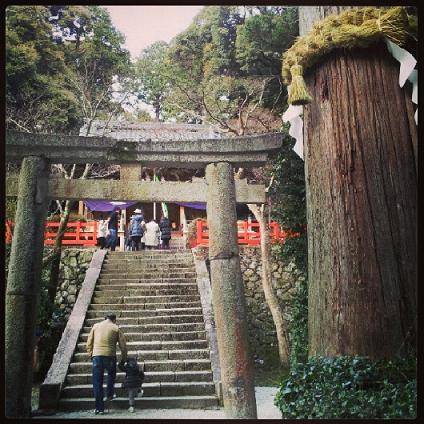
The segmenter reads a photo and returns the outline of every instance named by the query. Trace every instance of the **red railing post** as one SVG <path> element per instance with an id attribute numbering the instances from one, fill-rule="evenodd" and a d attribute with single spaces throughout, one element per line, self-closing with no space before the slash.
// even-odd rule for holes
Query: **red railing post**
<path id="1" fill-rule="evenodd" d="M 81 227 L 81 223 L 82 222 L 78 221 L 76 223 L 76 232 L 75 236 L 76 238 L 75 240 L 76 244 L 79 244 L 81 240 L 80 237 Z M 70 227 L 72 225 L 71 223 Z"/>
<path id="2" fill-rule="evenodd" d="M 203 222 L 202 220 L 198 220 L 196 223 L 196 237 L 195 246 L 197 246 L 201 244 L 202 243 L 202 239 L 203 233 L 202 235 L 203 229 Z"/>
<path id="3" fill-rule="evenodd" d="M 248 245 L 250 245 L 249 234 L 249 224 L 247 221 L 243 221 L 243 238 L 241 241 Z"/>
<path id="4" fill-rule="evenodd" d="M 93 232 L 93 244 L 94 246 L 97 245 L 97 225 L 98 225 L 97 221 L 94 221 Z"/>

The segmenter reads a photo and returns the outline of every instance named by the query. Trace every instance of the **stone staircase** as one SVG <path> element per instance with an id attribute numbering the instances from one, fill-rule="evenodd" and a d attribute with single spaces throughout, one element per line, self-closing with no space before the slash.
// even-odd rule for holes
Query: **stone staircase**
<path id="1" fill-rule="evenodd" d="M 91 370 L 91 363 L 86 352 L 85 344 L 92 325 L 104 319 L 106 311 L 114 311 L 117 316 L 117 323 L 125 334 L 129 356 L 136 356 L 140 365 L 145 370 L 144 396 L 136 399 L 136 408 L 144 409 L 169 408 L 217 408 L 219 404 L 212 373 L 209 349 L 192 255 L 190 251 L 169 251 L 108 252 L 103 265 L 68 372 L 59 403 L 59 410 L 79 410 L 94 409 Z M 115 389 L 118 398 L 108 403 L 110 407 L 121 409 L 128 407 L 127 391 L 120 387 L 125 375 L 118 368 Z M 118 349 L 118 362 L 121 357 Z"/>

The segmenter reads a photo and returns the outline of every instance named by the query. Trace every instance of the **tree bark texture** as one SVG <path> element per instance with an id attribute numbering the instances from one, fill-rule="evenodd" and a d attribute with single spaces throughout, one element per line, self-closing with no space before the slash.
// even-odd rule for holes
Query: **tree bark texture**
<path id="1" fill-rule="evenodd" d="M 249 204 L 248 207 L 254 215 L 259 224 L 261 237 L 261 241 L 260 245 L 261 249 L 262 279 L 262 285 L 266 301 L 270 310 L 276 330 L 280 361 L 283 366 L 288 367 L 289 365 L 289 351 L 287 329 L 287 324 L 282 313 L 278 299 L 272 285 L 272 276 L 270 258 L 270 243 L 269 230 L 267 227 L 264 212 L 256 205 Z"/>
<path id="2" fill-rule="evenodd" d="M 67 200 L 65 204 L 63 215 L 61 218 L 57 233 L 53 250 L 54 250 L 49 279 L 48 294 L 50 302 L 54 303 L 57 291 L 60 268 L 60 264 L 62 248 L 62 242 L 68 223 L 71 209 L 76 202 Z"/>
<path id="3" fill-rule="evenodd" d="M 299 30 L 300 36 L 310 31 L 314 22 L 321 20 L 330 15 L 339 14 L 345 10 L 357 8 L 356 6 L 304 6 L 299 8 Z"/>
<path id="4" fill-rule="evenodd" d="M 413 117 L 410 85 L 399 88 L 399 64 L 388 52 L 384 43 L 366 49 L 338 50 L 322 58 L 322 62 L 306 72 L 305 79 L 313 102 L 304 108 L 304 138 L 308 233 L 309 311 L 309 354 L 326 356 L 356 354 L 369 356 L 373 358 L 390 357 L 405 353 L 407 340 L 412 340 L 416 333 L 416 199 L 417 179 L 416 160 L 417 130 Z"/>

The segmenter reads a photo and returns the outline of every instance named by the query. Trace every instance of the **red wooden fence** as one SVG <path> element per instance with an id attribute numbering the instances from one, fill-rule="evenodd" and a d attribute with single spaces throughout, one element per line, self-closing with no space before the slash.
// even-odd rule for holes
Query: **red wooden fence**
<path id="1" fill-rule="evenodd" d="M 97 221 L 83 222 L 77 221 L 75 222 L 68 222 L 66 230 L 62 242 L 63 245 L 95 246 L 97 242 L 96 232 L 97 234 Z M 60 223 L 58 222 L 47 222 L 45 227 L 44 242 L 45 245 L 53 245 Z M 13 223 L 10 221 L 6 221 L 6 243 L 11 243 L 13 232 Z"/>
<path id="2" fill-rule="evenodd" d="M 76 221 L 67 223 L 67 232 L 65 232 L 62 242 L 63 245 L 95 246 L 97 242 L 97 221 L 84 222 Z M 59 222 L 49 222 L 46 224 L 45 235 L 44 245 L 53 245 L 54 243 L 58 228 L 60 224 Z"/>
<path id="3" fill-rule="evenodd" d="M 260 231 L 258 222 L 253 222 L 243 221 L 238 223 L 238 244 L 242 244 L 250 246 L 256 246 L 260 244 Z M 277 222 L 272 222 L 269 224 L 270 232 L 270 238 L 272 243 L 284 243 L 288 237 L 296 237 L 300 234 L 290 231 L 284 231 Z M 192 247 L 199 246 L 197 245 L 207 246 L 209 241 L 209 234 L 206 220 L 197 220 L 197 234 L 196 238 L 192 243 Z"/>
<path id="4" fill-rule="evenodd" d="M 64 235 L 62 243 L 64 245 L 96 246 L 97 240 L 97 221 L 83 222 L 77 221 L 67 223 L 67 230 Z M 260 244 L 260 236 L 259 223 L 255 222 L 242 221 L 238 223 L 238 244 L 252 246 L 256 246 Z M 271 242 L 278 243 L 284 243 L 287 238 L 299 236 L 299 233 L 282 230 L 280 226 L 276 221 L 269 224 Z M 193 248 L 198 245 L 207 246 L 209 241 L 209 234 L 206 220 L 197 220 L 197 235 L 195 240 L 191 243 Z M 53 245 L 60 222 L 46 222 L 44 245 Z M 6 243 L 11 243 L 13 232 L 13 223 L 10 221 L 6 221 Z"/>

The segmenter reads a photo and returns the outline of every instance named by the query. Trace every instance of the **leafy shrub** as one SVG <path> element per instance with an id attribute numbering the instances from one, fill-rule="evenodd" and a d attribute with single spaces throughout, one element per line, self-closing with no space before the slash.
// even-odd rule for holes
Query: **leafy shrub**
<path id="1" fill-rule="evenodd" d="M 308 356 L 308 300 L 307 295 L 308 293 L 307 282 L 306 280 L 297 285 L 295 294 L 292 298 L 290 305 L 290 315 L 288 323 L 289 342 L 290 352 L 290 364 L 291 368 L 295 367 L 298 362 L 306 363 Z"/>
<path id="2" fill-rule="evenodd" d="M 288 378 L 283 381 L 276 395 L 275 404 L 281 410 L 283 418 L 311 419 L 316 418 L 328 419 L 343 418 L 414 418 L 416 414 L 417 387 L 416 382 L 416 358 L 399 359 L 395 361 L 382 360 L 378 361 L 373 361 L 366 357 L 350 356 L 332 358 L 314 357 L 309 359 L 306 364 L 298 364 L 293 367 Z"/>

